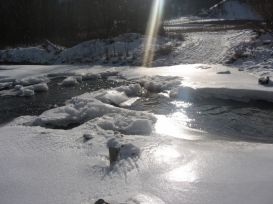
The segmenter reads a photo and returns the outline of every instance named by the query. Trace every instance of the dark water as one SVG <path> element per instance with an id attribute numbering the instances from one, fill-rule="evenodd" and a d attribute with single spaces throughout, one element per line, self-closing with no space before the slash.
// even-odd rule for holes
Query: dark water
<path id="1" fill-rule="evenodd" d="M 188 125 L 193 128 L 202 130 L 207 132 L 217 137 L 242 140 L 258 142 L 271 143 L 273 142 L 273 103 L 270 103 L 262 101 L 253 101 L 246 103 L 227 100 L 211 99 L 207 101 L 197 102 L 185 109 L 187 116 L 194 120 Z"/>
<path id="2" fill-rule="evenodd" d="M 36 94 L 35 96 L 29 97 L 7 96 L 0 96 L 0 124 L 3 124 L 9 122 L 15 118 L 25 115 L 39 115 L 45 111 L 51 109 L 55 106 L 63 106 L 67 100 L 71 99 L 72 97 L 80 95 L 87 92 L 95 91 L 101 89 L 108 89 L 108 88 L 120 86 L 125 84 L 125 82 L 118 82 L 105 79 L 95 79 L 84 81 L 76 86 L 74 87 L 65 87 L 58 85 L 64 78 L 55 78 L 50 80 L 52 81 L 48 84 L 49 90 L 48 92 Z"/>
<path id="3" fill-rule="evenodd" d="M 146 111 L 161 115 L 170 115 L 181 110 L 190 120 L 187 125 L 192 128 L 205 131 L 211 135 L 216 135 L 220 139 L 234 139 L 272 143 L 273 141 L 273 104 L 262 101 L 253 101 L 246 103 L 229 100 L 223 100 L 214 98 L 201 100 L 187 101 L 190 105 L 182 108 L 175 105 L 173 100 L 158 94 L 148 93 L 130 107 L 131 110 Z M 96 79 L 85 81 L 74 87 L 64 87 L 57 84 L 63 80 L 63 78 L 53 78 L 48 85 L 50 90 L 45 93 L 41 93 L 31 97 L 26 97 L 4 96 L 0 97 L 0 124 L 4 124 L 19 116 L 26 115 L 39 115 L 45 111 L 51 109 L 55 106 L 62 106 L 68 100 L 75 96 L 88 92 L 115 87 L 128 84 L 128 82 L 118 82 L 105 79 Z"/>

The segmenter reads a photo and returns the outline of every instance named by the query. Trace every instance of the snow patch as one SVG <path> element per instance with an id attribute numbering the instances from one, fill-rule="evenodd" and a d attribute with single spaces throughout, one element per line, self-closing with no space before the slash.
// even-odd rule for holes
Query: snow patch
<path id="1" fill-rule="evenodd" d="M 83 79 L 80 77 L 71 76 L 69 77 L 68 77 L 62 81 L 60 85 L 68 87 L 71 86 L 75 86 Z"/>
<path id="2" fill-rule="evenodd" d="M 118 131 L 124 134 L 141 134 L 146 135 L 151 134 L 152 130 L 152 126 L 156 120 L 151 114 L 139 112 L 132 111 L 112 106 L 102 102 L 92 96 L 94 94 L 86 94 L 74 98 L 69 101 L 68 105 L 49 110 L 45 112 L 33 121 L 33 125 L 55 128 L 65 128 L 74 127 L 74 125 L 78 126 L 88 121 L 97 118 L 101 119 L 96 123 L 100 127 L 104 129 L 109 130 Z M 114 116 L 110 114 L 119 114 Z M 107 117 L 104 115 L 108 115 Z"/>

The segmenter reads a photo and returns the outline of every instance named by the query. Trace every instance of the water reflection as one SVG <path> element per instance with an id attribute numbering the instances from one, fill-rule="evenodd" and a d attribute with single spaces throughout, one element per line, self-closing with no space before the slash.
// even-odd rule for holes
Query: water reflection
<path id="1" fill-rule="evenodd" d="M 199 134 L 204 132 L 197 130 L 196 130 L 189 128 L 190 124 L 193 121 L 183 112 L 176 112 L 170 116 L 166 116 L 162 115 L 157 116 L 157 122 L 155 125 L 155 129 L 156 133 L 161 134 L 159 135 L 169 136 L 182 139 L 191 140 L 197 140 L 201 139 L 200 135 L 202 134 Z"/>
<path id="2" fill-rule="evenodd" d="M 168 180 L 178 182 L 193 182 L 197 181 L 198 177 L 196 169 L 196 164 L 195 162 L 191 162 L 187 164 L 175 169 L 168 173 L 167 172 L 167 176 L 166 176 Z"/>
<path id="3" fill-rule="evenodd" d="M 180 157 L 181 156 L 179 152 L 176 149 L 175 150 L 173 146 L 162 146 L 158 148 L 157 148 L 153 154 L 156 161 L 159 162 L 170 162 Z"/>

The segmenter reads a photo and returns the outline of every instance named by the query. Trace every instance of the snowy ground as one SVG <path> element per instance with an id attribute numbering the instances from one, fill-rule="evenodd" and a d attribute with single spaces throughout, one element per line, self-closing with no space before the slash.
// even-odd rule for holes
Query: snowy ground
<path id="1" fill-rule="evenodd" d="M 0 63 L 31 64 L 74 64 L 74 63 L 111 66 L 130 65 L 137 66 L 142 65 L 143 58 L 145 37 L 138 35 L 131 34 L 129 40 L 123 36 L 114 39 L 110 42 L 106 41 L 92 41 L 84 42 L 74 47 L 56 51 L 53 49 L 50 50 L 39 47 L 25 48 L 20 48 L 5 50 L 0 50 Z M 252 30 L 235 30 L 213 31 L 213 29 L 216 29 L 214 24 L 210 32 L 199 32 L 183 33 L 185 40 L 180 40 L 176 38 L 160 38 L 154 45 L 156 48 L 153 66 L 166 66 L 180 64 L 193 64 L 197 63 L 208 64 L 215 64 L 222 63 L 225 59 L 229 59 L 231 53 L 230 51 L 241 45 L 242 42 L 249 41 L 257 35 Z M 186 30 L 192 29 L 185 25 L 179 25 L 166 28 L 170 33 L 180 33 L 181 29 Z M 194 26 L 201 27 L 198 24 Z"/>
<path id="2" fill-rule="evenodd" d="M 229 63 L 233 66 L 239 67 L 242 70 L 244 70 L 251 73 L 256 76 L 268 76 L 273 77 L 272 68 L 273 62 L 272 58 L 273 54 L 272 50 L 273 46 L 273 38 L 272 34 L 264 32 L 261 32 L 260 36 L 258 36 L 250 41 L 242 43 L 232 51 L 232 57 Z"/>
<path id="3" fill-rule="evenodd" d="M 144 50 L 144 44 L 146 41 L 146 37 L 142 35 L 133 33 L 129 33 L 111 39 L 99 40 L 94 40 L 83 42 L 70 48 L 65 48 L 55 45 L 50 42 L 46 42 L 41 45 L 33 47 L 7 49 L 5 50 L 0 50 L 0 64 L 40 64 L 44 65 L 59 64 L 87 64 L 100 65 L 102 64 L 106 66 L 119 65 L 141 65 L 143 60 Z M 153 45 L 155 48 L 155 52 L 165 55 L 170 53 L 165 50 L 175 49 L 179 42 L 177 39 L 173 39 L 166 37 L 161 37 L 153 41 Z"/>
<path id="4" fill-rule="evenodd" d="M 269 203 L 272 199 L 271 193 L 273 177 L 272 170 L 272 144 L 252 143 L 221 138 L 221 131 L 215 136 L 211 137 L 212 132 L 188 126 L 193 122 L 182 112 L 188 101 L 198 96 L 205 100 L 206 96 L 245 101 L 256 98 L 272 101 L 273 88 L 258 85 L 256 77 L 229 67 L 218 65 L 197 65 L 180 65 L 171 67 L 151 68 L 116 67 L 107 72 L 101 68 L 84 66 L 30 66 L 28 75 L 32 80 L 25 79 L 23 75 L 17 73 L 26 66 L 1 66 L 1 75 L 22 81 L 32 82 L 39 74 L 44 77 L 61 75 L 69 77 L 91 77 L 108 74 L 109 79 L 116 80 L 115 76 L 119 76 L 132 84 L 110 89 L 106 89 L 88 93 L 73 98 L 62 107 L 56 107 L 37 116 L 22 117 L 1 128 L 0 135 L 1 190 L 0 195 L 1 203 L 93 203 L 100 197 L 112 203 Z M 147 91 L 176 101 L 176 108 L 173 113 L 165 115 L 144 111 L 136 111 L 129 108 Z M 119 162 L 110 168 L 108 145 L 122 145 Z M 233 134 L 232 130 L 224 133 Z M 147 106 L 152 109 L 153 104 Z"/>
<path id="5" fill-rule="evenodd" d="M 154 64 L 157 65 L 163 65 L 167 66 L 171 64 L 193 64 L 197 63 L 206 64 L 218 64 L 224 61 L 229 58 L 230 52 L 234 47 L 236 47 L 245 41 L 248 41 L 256 35 L 250 30 L 245 30 L 241 31 L 229 30 L 231 31 L 209 32 L 200 32 L 185 34 L 186 40 L 171 54 L 162 59 L 156 60 Z"/>

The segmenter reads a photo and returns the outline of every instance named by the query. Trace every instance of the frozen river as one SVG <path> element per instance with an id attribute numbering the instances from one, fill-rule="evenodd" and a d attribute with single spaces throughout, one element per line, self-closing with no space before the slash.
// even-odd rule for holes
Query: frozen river
<path id="1" fill-rule="evenodd" d="M 55 70 L 53 66 L 42 67 L 28 66 L 30 70 L 42 71 L 41 75 L 47 76 L 48 92 L 36 94 L 30 97 L 14 96 L 15 90 L 7 88 L 1 92 L 7 94 L 0 97 L 1 122 L 0 135 L 0 203 L 46 204 L 51 203 L 93 203 L 101 197 L 111 203 L 149 203 L 153 204 L 170 203 L 225 203 L 269 203 L 272 199 L 273 178 L 272 117 L 272 87 L 259 86 L 255 77 L 220 65 L 178 65 L 180 66 L 157 68 L 118 68 L 108 73 L 106 78 L 99 78 L 100 74 L 91 67 L 73 67 L 73 73 L 51 78 L 48 70 Z M 113 166 L 109 166 L 109 153 L 108 146 L 114 139 L 117 145 L 121 146 L 120 160 Z M 17 79 L 17 83 L 29 81 L 18 77 L 19 70 L 24 70 L 20 65 L 1 73 Z M 70 87 L 61 86 L 63 79 L 77 79 L 80 72 L 83 80 Z M 230 74 L 220 74 L 216 73 L 230 69 Z M 19 116 L 23 116 L 7 124 L 5 123 Z M 24 75 L 30 77 L 24 71 Z"/>

